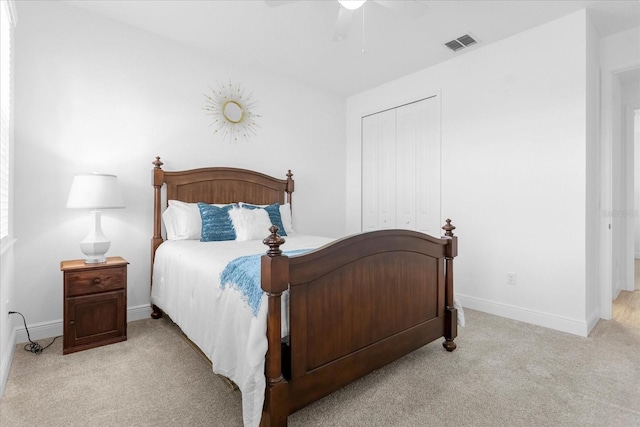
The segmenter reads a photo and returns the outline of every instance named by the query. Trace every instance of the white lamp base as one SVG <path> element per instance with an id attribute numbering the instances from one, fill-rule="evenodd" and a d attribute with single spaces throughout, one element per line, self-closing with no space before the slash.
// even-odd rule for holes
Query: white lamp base
<path id="1" fill-rule="evenodd" d="M 110 242 L 101 230 L 101 211 L 90 211 L 91 223 L 91 227 L 89 233 L 85 239 L 80 242 L 81 251 L 85 254 L 85 263 L 90 264 L 101 263 L 105 263 L 107 259 L 105 255 L 110 246 Z"/>

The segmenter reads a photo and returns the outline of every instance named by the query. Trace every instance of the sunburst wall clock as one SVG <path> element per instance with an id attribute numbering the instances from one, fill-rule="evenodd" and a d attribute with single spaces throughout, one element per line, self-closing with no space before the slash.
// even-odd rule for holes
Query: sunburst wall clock
<path id="1" fill-rule="evenodd" d="M 231 81 L 227 84 L 219 85 L 218 89 L 211 89 L 211 94 L 205 94 L 206 100 L 206 105 L 203 109 L 214 119 L 211 125 L 215 127 L 214 134 L 220 134 L 223 139 L 227 138 L 231 141 L 236 141 L 239 139 L 248 140 L 250 136 L 255 136 L 259 126 L 256 122 L 256 118 L 262 117 L 253 111 L 256 104 L 251 93 L 247 94 L 240 84 L 235 84 Z"/>

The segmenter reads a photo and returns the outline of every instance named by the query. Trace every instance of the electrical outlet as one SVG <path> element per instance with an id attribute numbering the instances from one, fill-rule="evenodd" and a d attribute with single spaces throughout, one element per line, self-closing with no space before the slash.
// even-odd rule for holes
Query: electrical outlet
<path id="1" fill-rule="evenodd" d="M 512 272 L 508 272 L 507 275 L 506 281 L 508 285 L 515 286 L 516 284 L 516 273 Z"/>

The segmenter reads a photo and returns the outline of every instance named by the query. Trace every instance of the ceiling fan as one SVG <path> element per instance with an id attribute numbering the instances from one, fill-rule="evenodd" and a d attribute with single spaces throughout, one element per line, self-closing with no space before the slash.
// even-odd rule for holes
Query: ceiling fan
<path id="1" fill-rule="evenodd" d="M 427 6 L 418 0 L 336 0 L 340 6 L 336 20 L 335 27 L 332 40 L 338 42 L 346 39 L 348 31 L 355 14 L 355 11 L 365 5 L 365 3 L 374 3 L 402 15 L 416 19 L 420 18 L 426 14 Z M 296 0 L 264 0 L 270 6 L 278 6 L 289 3 L 292 3 Z"/>

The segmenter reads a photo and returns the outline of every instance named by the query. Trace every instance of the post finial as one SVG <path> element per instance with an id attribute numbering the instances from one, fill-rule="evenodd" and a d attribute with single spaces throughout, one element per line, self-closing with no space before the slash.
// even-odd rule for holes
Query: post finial
<path id="1" fill-rule="evenodd" d="M 154 169 L 161 169 L 161 167 L 163 164 L 164 163 L 160 160 L 160 156 L 156 156 L 155 161 L 152 162 L 153 166 L 154 164 Z"/>
<path id="2" fill-rule="evenodd" d="M 268 246 L 269 246 L 269 250 L 267 251 L 267 255 L 271 257 L 277 256 L 282 254 L 282 251 L 280 250 L 280 246 L 285 243 L 285 239 L 277 234 L 278 230 L 278 226 L 272 225 L 269 230 L 271 233 L 268 237 L 263 240 L 263 243 Z"/>
<path id="3" fill-rule="evenodd" d="M 446 223 L 442 228 L 444 231 L 445 229 L 445 236 L 449 237 L 453 237 L 454 236 L 453 232 L 456 228 L 455 226 L 451 224 L 451 220 L 450 219 L 446 219 Z"/>

